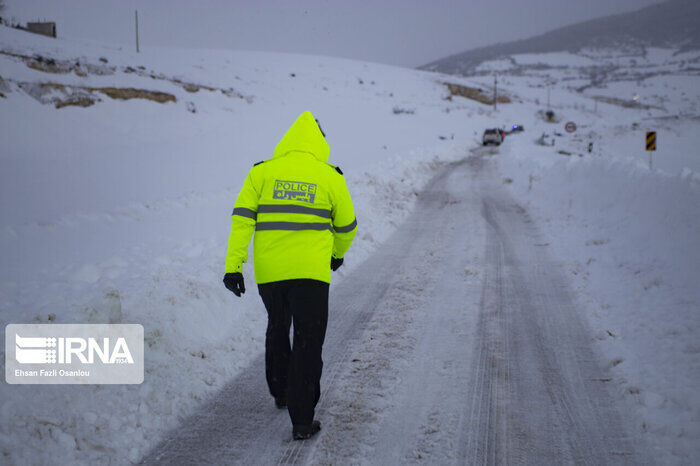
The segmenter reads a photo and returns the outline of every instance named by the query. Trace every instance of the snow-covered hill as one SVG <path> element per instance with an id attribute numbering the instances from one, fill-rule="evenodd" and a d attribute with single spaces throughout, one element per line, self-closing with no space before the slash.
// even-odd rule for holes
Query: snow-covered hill
<path id="1" fill-rule="evenodd" d="M 700 4 L 694 0 L 668 0 L 665 2 L 649 6 L 636 11 L 599 18 L 564 27 L 527 39 L 481 47 L 437 60 L 423 66 L 424 69 L 454 74 L 471 75 L 481 63 L 489 60 L 505 58 L 515 55 L 560 52 L 577 52 L 584 49 L 610 49 L 625 50 L 629 55 L 644 56 L 646 47 L 658 47 L 672 49 L 679 52 L 698 50 L 700 46 L 700 30 L 697 26 L 697 18 L 700 14 Z"/>
<path id="2" fill-rule="evenodd" d="M 647 56 L 657 75 L 632 89 L 628 82 L 578 91 L 589 79 L 580 66 L 605 68 L 609 56 L 560 54 L 524 55 L 484 64 L 484 69 L 512 69 L 501 74 L 499 88 L 506 98 L 496 111 L 487 104 L 492 79 L 486 75 L 467 78 L 324 57 L 223 51 L 156 49 L 137 54 L 97 44 L 49 39 L 0 26 L 0 324 L 32 322 L 142 323 L 146 334 L 146 375 L 140 386 L 42 386 L 0 385 L 0 449 L 9 464 L 111 461 L 120 464 L 138 460 L 163 434 L 224 384 L 261 351 L 266 315 L 255 290 L 251 264 L 244 268 L 249 292 L 238 301 L 221 284 L 230 210 L 250 165 L 268 157 L 288 125 L 304 110 L 311 110 L 321 121 L 331 147 L 330 161 L 343 167 L 356 207 L 360 231 L 346 261 L 347 271 L 371 254 L 408 215 L 418 193 L 440 164 L 466 156 L 497 157 L 505 183 L 532 212 L 550 241 L 553 256 L 566 264 L 604 356 L 618 376 L 610 382 L 620 402 L 634 412 L 637 433 L 651 441 L 663 462 L 684 463 L 698 456 L 698 309 L 700 182 L 697 74 L 682 74 L 684 63 L 697 63 L 697 54 L 674 56 L 660 49 Z M 483 128 L 523 124 L 526 132 L 510 135 L 497 151 L 479 148 Z M 653 171 L 648 170 L 642 144 L 646 129 L 659 131 Z M 548 78 L 556 124 L 544 121 Z M 443 83 L 462 85 L 476 100 L 459 96 Z M 579 129 L 571 135 L 562 130 L 564 121 L 575 120 Z M 333 280 L 343 280 L 343 268 Z"/>

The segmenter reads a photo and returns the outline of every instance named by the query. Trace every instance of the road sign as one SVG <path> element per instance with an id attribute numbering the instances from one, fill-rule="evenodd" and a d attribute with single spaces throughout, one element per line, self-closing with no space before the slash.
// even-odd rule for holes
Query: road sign
<path id="1" fill-rule="evenodd" d="M 652 170 L 652 154 L 656 149 L 656 131 L 646 131 L 646 150 L 649 151 L 649 169 Z"/>
<path id="2" fill-rule="evenodd" d="M 573 133 L 575 130 L 576 132 L 576 124 L 572 121 L 570 121 L 565 124 L 565 130 L 570 133 Z"/>
<path id="3" fill-rule="evenodd" d="M 649 151 L 655 151 L 656 149 L 656 132 L 654 131 L 647 131 L 646 134 L 646 150 Z"/>

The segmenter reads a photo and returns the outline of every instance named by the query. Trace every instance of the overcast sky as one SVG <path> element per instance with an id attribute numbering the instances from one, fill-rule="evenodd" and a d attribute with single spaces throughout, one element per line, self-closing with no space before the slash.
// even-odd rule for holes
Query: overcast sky
<path id="1" fill-rule="evenodd" d="M 7 7 L 4 16 L 23 22 L 38 19 L 56 20 L 59 37 L 80 38 L 115 44 L 134 45 L 134 9 L 139 10 L 141 48 L 161 45 L 203 48 L 278 51 L 343 57 L 406 66 L 418 66 L 442 57 L 484 45 L 530 37 L 558 27 L 597 17 L 635 10 L 661 1 L 652 0 L 236 0 L 5 0 Z"/>

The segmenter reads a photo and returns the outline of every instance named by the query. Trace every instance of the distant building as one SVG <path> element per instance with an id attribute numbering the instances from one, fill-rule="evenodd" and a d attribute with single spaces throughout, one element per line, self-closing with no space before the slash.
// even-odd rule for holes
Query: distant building
<path id="1" fill-rule="evenodd" d="M 51 37 L 56 38 L 56 22 L 28 22 L 26 29 L 27 31 Z"/>

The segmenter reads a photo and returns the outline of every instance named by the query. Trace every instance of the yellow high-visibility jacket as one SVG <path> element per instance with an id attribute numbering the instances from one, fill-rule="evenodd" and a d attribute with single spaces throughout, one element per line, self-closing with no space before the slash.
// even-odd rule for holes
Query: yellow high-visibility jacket
<path id="1" fill-rule="evenodd" d="M 225 268 L 226 273 L 240 272 L 243 262 L 247 261 L 247 247 L 254 232 L 254 261 L 255 279 L 258 284 L 291 279 L 308 278 L 330 283 L 330 257 L 342 258 L 349 248 L 357 230 L 357 224 L 350 195 L 341 170 L 327 162 L 330 149 L 311 112 L 304 112 L 288 130 L 276 147 L 272 158 L 254 165 L 245 180 L 234 207 Z"/>

